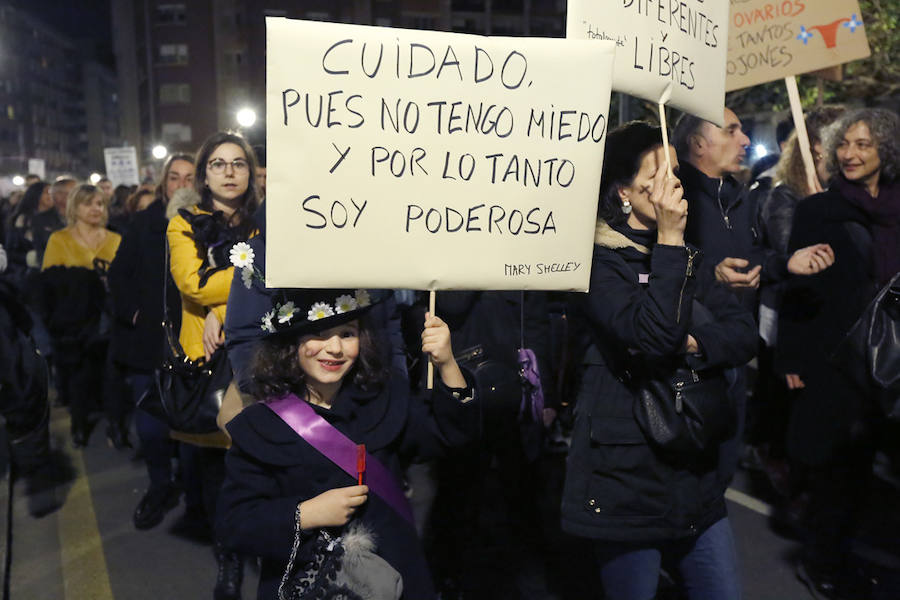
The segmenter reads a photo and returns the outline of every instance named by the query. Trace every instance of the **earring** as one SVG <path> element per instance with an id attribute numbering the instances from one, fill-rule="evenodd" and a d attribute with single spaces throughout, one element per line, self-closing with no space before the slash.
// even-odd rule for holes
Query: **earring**
<path id="1" fill-rule="evenodd" d="M 621 209 L 624 214 L 627 215 L 631 213 L 632 211 L 632 206 L 629 200 L 624 198 Z"/>

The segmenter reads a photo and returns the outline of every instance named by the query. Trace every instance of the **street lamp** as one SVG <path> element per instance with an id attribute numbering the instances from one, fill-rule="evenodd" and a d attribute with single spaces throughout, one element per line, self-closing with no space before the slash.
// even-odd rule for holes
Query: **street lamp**
<path id="1" fill-rule="evenodd" d="M 236 119 L 239 125 L 246 128 L 252 127 L 255 123 L 257 117 L 255 112 L 253 109 L 245 107 L 239 110 L 236 114 Z"/>
<path id="2" fill-rule="evenodd" d="M 13 185 L 18 186 L 23 186 L 25 183 L 25 178 L 20 175 L 17 175 L 13 176 L 12 181 Z"/>
<path id="3" fill-rule="evenodd" d="M 155 146 L 154 146 L 152 150 L 152 154 L 155 159 L 162 160 L 168 155 L 168 151 L 166 147 L 160 144 Z"/>
<path id="4" fill-rule="evenodd" d="M 89 180 L 92 185 L 97 185 L 97 184 L 100 180 L 103 177 L 98 173 L 95 172 L 90 175 Z"/>

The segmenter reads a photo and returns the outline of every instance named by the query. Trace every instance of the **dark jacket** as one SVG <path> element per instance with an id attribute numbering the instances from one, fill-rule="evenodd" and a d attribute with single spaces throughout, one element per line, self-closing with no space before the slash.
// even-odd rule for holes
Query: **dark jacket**
<path id="1" fill-rule="evenodd" d="M 760 196 L 757 208 L 757 219 L 761 245 L 769 258 L 766 281 L 761 287 L 760 302 L 776 310 L 779 306 L 784 283 L 789 276 L 787 269 L 787 262 L 790 257 L 788 250 L 792 225 L 796 207 L 801 198 L 787 185 L 779 183 L 766 194 Z"/>
<path id="2" fill-rule="evenodd" d="M 217 532 L 222 543 L 233 549 L 262 558 L 258 599 L 273 600 L 292 548 L 295 510 L 299 503 L 333 488 L 356 485 L 355 478 L 343 471 L 301 438 L 273 412 L 263 404 L 255 404 L 245 409 L 227 425 L 233 444 L 226 457 L 226 479 L 219 497 Z M 450 447 L 466 442 L 478 426 L 478 400 L 462 404 L 451 396 L 448 388 L 436 381 L 431 414 L 422 399 L 410 398 L 405 378 L 397 377 L 382 392 L 367 392 L 353 385 L 344 385 L 330 410 L 314 406 L 316 412 L 356 443 L 366 443 L 366 449 L 402 481 L 402 467 L 414 456 L 435 457 Z M 436 596 L 416 530 L 375 494 L 370 492 L 367 501 L 355 515 L 374 532 L 377 538 L 377 552 L 403 576 L 404 599 L 425 600 Z M 311 558 L 314 532 L 307 532 L 297 558 L 301 564 Z"/>
<path id="3" fill-rule="evenodd" d="M 679 169 L 679 174 L 689 206 L 689 210 L 684 239 L 703 251 L 706 264 L 712 269 L 726 257 L 741 258 L 750 261 L 747 270 L 763 263 L 763 277 L 767 277 L 766 255 L 758 244 L 758 233 L 756 227 L 756 210 L 750 201 L 748 187 L 731 176 L 711 179 L 687 161 L 682 159 Z M 734 290 L 745 307 L 755 315 L 757 300 L 756 289 Z"/>
<path id="4" fill-rule="evenodd" d="M 31 224 L 34 247 L 38 254 L 38 264 L 43 264 L 43 255 L 47 245 L 50 236 L 56 231 L 64 228 L 66 224 L 55 207 L 34 215 Z"/>
<path id="5" fill-rule="evenodd" d="M 498 360 L 517 365 L 517 350 L 524 341 L 524 347 L 534 350 L 538 362 L 546 406 L 555 408 L 558 404 L 550 366 L 550 330 L 549 313 L 546 292 L 499 291 L 444 291 L 436 295 L 436 312 L 448 325 L 452 333 L 454 353 L 458 355 L 471 347 L 481 345 Z M 522 304 L 524 298 L 524 313 Z"/>
<path id="6" fill-rule="evenodd" d="M 102 320 L 107 301 L 105 288 L 97 271 L 81 267 L 52 266 L 42 271 L 38 277 L 39 312 L 53 340 L 55 357 L 58 363 L 79 364 L 87 351 L 106 351 L 106 335 L 102 328 Z"/>
<path id="7" fill-rule="evenodd" d="M 650 364 L 682 354 L 687 334 L 693 335 L 703 352 L 686 360 L 696 370 L 744 364 L 754 353 L 756 336 L 753 318 L 724 287 L 714 281 L 711 269 L 702 265 L 700 252 L 693 248 L 655 245 L 655 232 L 639 232 L 623 226 L 618 231 L 608 228 L 598 230 L 591 273 L 590 294 L 577 296 L 579 312 L 594 340 L 584 359 L 562 502 L 562 529 L 575 535 L 612 541 L 656 542 L 698 535 L 726 515 L 723 493 L 727 484 L 717 474 L 717 452 L 691 460 L 665 456 L 649 444 L 633 416 L 634 393 L 621 376 L 623 361 L 640 360 Z M 693 298 L 698 300 L 712 313 L 714 320 L 703 325 L 692 325 Z M 649 283 L 642 285 L 640 275 L 650 273 Z"/>
<path id="8" fill-rule="evenodd" d="M 776 356 L 776 367 L 780 373 L 797 373 L 806 385 L 795 401 L 788 440 L 789 451 L 794 458 L 808 464 L 821 464 L 851 440 L 852 433 L 866 409 L 865 397 L 828 361 L 831 355 L 877 292 L 870 251 L 863 250 L 866 244 L 871 244 L 869 217 L 862 209 L 833 188 L 802 200 L 797 206 L 788 248 L 789 252 L 816 243 L 829 243 L 834 251 L 835 261 L 831 267 L 815 275 L 792 277 L 787 283 L 779 316 L 778 350 Z"/>
<path id="9" fill-rule="evenodd" d="M 174 319 L 174 332 L 178 331 L 181 311 L 179 294 L 171 280 L 165 263 L 166 228 L 168 224 L 165 214 L 166 207 L 161 200 L 156 200 L 144 210 L 135 214 L 125 234 L 108 272 L 108 279 L 115 317 L 112 332 L 112 355 L 116 361 L 132 369 L 149 371 L 160 365 L 163 359 L 163 286 L 169 284 L 167 299 L 169 306 L 169 316 Z"/>

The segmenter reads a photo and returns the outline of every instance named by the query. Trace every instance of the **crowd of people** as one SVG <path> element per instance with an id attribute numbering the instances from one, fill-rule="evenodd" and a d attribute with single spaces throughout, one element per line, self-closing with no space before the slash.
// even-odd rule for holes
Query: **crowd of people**
<path id="1" fill-rule="evenodd" d="M 865 390 L 832 358 L 875 295 L 900 272 L 900 121 L 889 109 L 816 108 L 805 117 L 805 141 L 791 133 L 778 160 L 751 172 L 745 167 L 748 138 L 737 115 L 726 107 L 723 127 L 686 114 L 677 121 L 669 149 L 659 126 L 635 120 L 608 131 L 588 293 L 439 292 L 433 315 L 423 294 L 404 290 L 265 288 L 265 152 L 234 132 L 215 132 L 194 154 L 169 155 L 156 185 L 114 187 L 107 179 L 92 185 L 64 175 L 49 183 L 35 177 L 3 204 L 2 280 L 18 293 L 32 324 L 30 334 L 50 368 L 57 403 L 70 411 L 72 445 L 86 447 L 98 420 L 105 418 L 107 443 L 120 451 L 137 443 L 149 483 L 132 517 L 137 530 L 156 527 L 184 496 L 184 522 L 210 537 L 219 569 L 209 580 L 216 600 L 239 599 L 245 560 L 260 559 L 259 598 L 362 597 L 422 599 L 478 596 L 464 575 L 488 502 L 499 502 L 515 542 L 540 548 L 546 523 L 591 546 L 593 571 L 609 600 L 656 598 L 663 570 L 684 599 L 740 599 L 741 576 L 724 494 L 740 464 L 765 471 L 804 544 L 797 573 L 817 598 L 864 598 L 845 560 L 878 450 L 884 451 L 890 424 Z M 189 361 L 204 362 L 226 353 L 234 381 L 221 405 L 218 435 L 186 436 L 139 406 L 165 356 L 165 321 Z M 701 444 L 666 437 L 646 414 L 660 398 L 690 407 L 694 393 L 710 406 Z M 566 454 L 564 476 L 543 479 L 535 466 L 551 447 Z M 500 498 L 488 499 L 488 472 L 499 474 Z M 432 390 L 425 385 L 428 364 L 437 372 Z M 806 141 L 815 164 L 803 162 Z"/>

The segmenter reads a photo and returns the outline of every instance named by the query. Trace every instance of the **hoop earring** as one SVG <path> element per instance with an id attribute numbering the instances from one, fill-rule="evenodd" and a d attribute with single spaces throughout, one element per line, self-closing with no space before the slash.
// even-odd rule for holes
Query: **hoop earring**
<path id="1" fill-rule="evenodd" d="M 624 199 L 621 208 L 622 212 L 626 215 L 629 215 L 632 211 L 632 206 L 629 200 L 628 199 Z"/>

